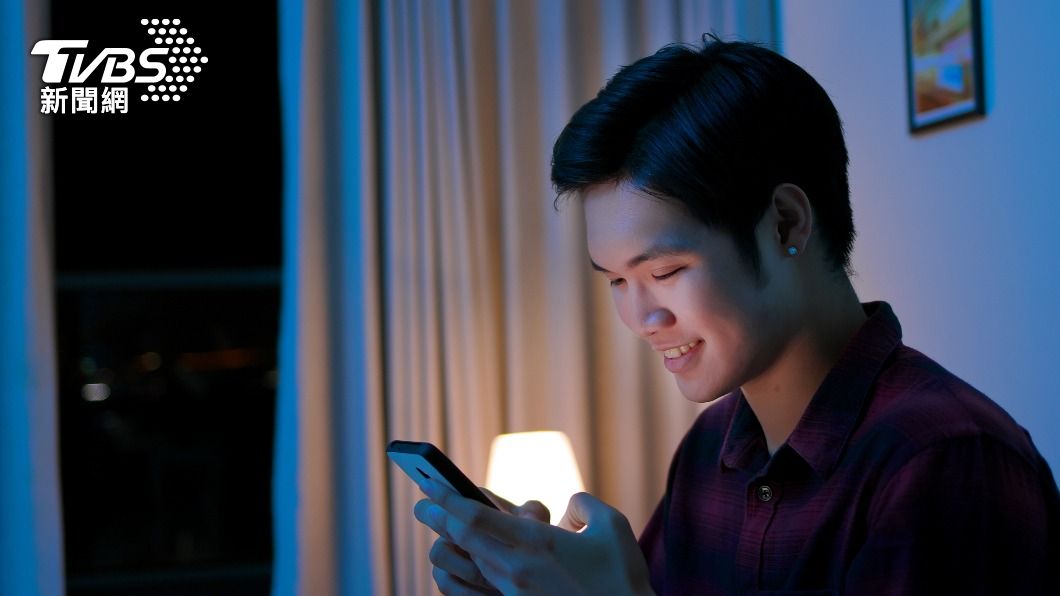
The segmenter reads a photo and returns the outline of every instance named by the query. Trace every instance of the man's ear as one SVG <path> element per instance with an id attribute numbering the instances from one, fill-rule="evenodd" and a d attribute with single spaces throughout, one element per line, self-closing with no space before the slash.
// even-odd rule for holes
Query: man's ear
<path id="1" fill-rule="evenodd" d="M 774 189 L 770 208 L 776 217 L 776 229 L 774 234 L 777 250 L 787 255 L 789 247 L 793 247 L 797 250 L 797 254 L 803 254 L 808 243 L 813 227 L 813 211 L 807 196 L 801 188 L 791 183 L 784 183 L 779 185 Z"/>

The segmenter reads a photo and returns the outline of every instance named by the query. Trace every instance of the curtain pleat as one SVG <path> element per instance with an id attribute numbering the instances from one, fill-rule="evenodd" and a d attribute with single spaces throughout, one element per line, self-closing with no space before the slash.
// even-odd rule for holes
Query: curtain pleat
<path id="1" fill-rule="evenodd" d="M 331 418 L 335 409 L 329 330 L 337 319 L 329 300 L 335 266 L 328 251 L 330 216 L 327 129 L 330 124 L 327 112 L 327 64 L 324 50 L 333 8 L 326 2 L 280 0 L 280 61 L 282 128 L 284 139 L 284 238 L 276 434 L 273 482 L 275 562 L 273 590 L 275 594 L 335 594 L 335 482 Z"/>
<path id="2" fill-rule="evenodd" d="M 273 594 L 392 594 L 390 511 L 387 464 L 382 454 L 387 435 L 384 369 L 388 369 L 382 333 L 385 305 L 380 287 L 381 243 L 377 164 L 384 159 L 376 122 L 383 109 L 377 100 L 375 31 L 377 13 L 369 2 L 333 2 L 326 0 L 281 0 L 279 21 L 282 134 L 284 145 L 284 245 L 275 456 L 273 480 L 274 559 Z"/>

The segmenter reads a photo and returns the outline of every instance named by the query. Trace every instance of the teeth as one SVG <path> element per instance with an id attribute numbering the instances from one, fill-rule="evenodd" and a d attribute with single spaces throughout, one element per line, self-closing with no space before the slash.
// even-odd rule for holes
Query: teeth
<path id="1" fill-rule="evenodd" d="M 688 344 L 666 350 L 663 353 L 664 357 L 668 359 L 674 359 L 686 354 L 699 343 L 699 339 Z"/>

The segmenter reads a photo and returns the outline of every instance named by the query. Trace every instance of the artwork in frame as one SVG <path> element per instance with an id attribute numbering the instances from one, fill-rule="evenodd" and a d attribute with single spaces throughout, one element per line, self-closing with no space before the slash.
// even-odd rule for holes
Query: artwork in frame
<path id="1" fill-rule="evenodd" d="M 912 133 L 944 123 L 970 116 L 985 114 L 982 57 L 982 42 L 979 0 L 905 0 L 905 26 L 909 124 Z"/>

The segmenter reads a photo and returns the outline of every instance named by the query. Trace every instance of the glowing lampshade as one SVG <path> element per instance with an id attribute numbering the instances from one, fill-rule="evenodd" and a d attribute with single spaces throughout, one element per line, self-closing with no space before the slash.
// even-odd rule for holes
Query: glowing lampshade
<path id="1" fill-rule="evenodd" d="M 550 510 L 551 524 L 558 524 L 564 513 L 571 495 L 585 490 L 570 441 L 564 433 L 557 431 L 539 431 L 498 435 L 492 442 L 486 478 L 486 488 L 518 505 L 530 500 L 539 500 Z"/>

